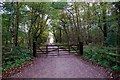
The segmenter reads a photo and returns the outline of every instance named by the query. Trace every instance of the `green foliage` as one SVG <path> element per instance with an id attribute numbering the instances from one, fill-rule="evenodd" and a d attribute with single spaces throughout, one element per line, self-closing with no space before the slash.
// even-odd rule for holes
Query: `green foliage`
<path id="1" fill-rule="evenodd" d="M 117 32 L 116 28 L 111 28 L 108 33 L 108 38 L 107 36 L 106 42 L 108 46 L 113 46 L 113 47 L 117 46 L 116 41 L 117 43 L 117 36 L 116 32 Z"/>
<path id="2" fill-rule="evenodd" d="M 58 9 L 64 9 L 64 7 L 68 5 L 67 2 L 53 2 L 52 5 L 53 8 Z"/>
<path id="3" fill-rule="evenodd" d="M 86 59 L 90 59 L 91 57 L 90 53 L 90 49 L 84 49 L 83 52 L 84 52 L 83 55 Z"/>
<path id="4" fill-rule="evenodd" d="M 3 54 L 2 62 L 3 60 L 2 65 L 3 69 L 8 69 L 18 67 L 21 65 L 23 64 L 21 63 L 27 62 L 31 60 L 31 58 L 29 54 L 29 50 L 25 50 L 23 51 L 19 49 L 16 50 L 18 51 L 7 52 Z"/>
<path id="5" fill-rule="evenodd" d="M 113 48 L 107 47 L 108 48 L 103 48 L 93 47 L 91 48 L 87 46 L 84 47 L 84 51 L 83 55 L 85 58 L 97 63 L 105 67 L 111 68 L 111 69 L 115 71 L 119 71 L 120 70 L 120 66 L 116 65 L 116 61 L 120 61 L 120 59 L 119 58 L 115 58 L 112 54 L 116 55 L 115 54 L 115 53 L 114 49 L 113 52 L 111 49 Z"/>
<path id="6" fill-rule="evenodd" d="M 112 66 L 112 70 L 116 71 L 120 71 L 120 66 L 116 65 L 114 66 Z"/>
<path id="7" fill-rule="evenodd" d="M 29 50 L 24 50 L 20 48 L 15 48 L 18 47 L 14 44 L 18 42 L 18 46 L 21 47 L 27 48 L 31 48 L 33 42 L 31 42 L 35 40 L 41 41 L 38 43 L 44 43 L 47 41 L 49 34 L 48 28 L 49 26 L 48 22 L 50 22 L 51 28 L 50 28 L 52 33 L 53 31 L 54 37 L 56 42 L 68 43 L 73 43 L 77 44 L 80 41 L 85 41 L 86 45 L 90 42 L 88 40 L 92 41 L 94 44 L 98 44 L 107 43 L 108 47 L 104 48 L 100 48 L 94 47 L 93 48 L 85 47 L 83 56 L 86 58 L 98 63 L 106 67 L 110 67 L 114 70 L 119 70 L 118 64 L 117 66 L 114 61 L 119 61 L 120 59 L 120 58 L 116 58 L 113 56 L 116 52 L 115 50 L 111 50 L 111 46 L 112 47 L 120 46 L 119 35 L 120 31 L 119 24 L 120 20 L 119 22 L 119 3 L 115 3 L 113 7 L 113 3 L 109 3 L 105 2 L 105 3 L 101 2 L 89 3 L 80 3 L 76 2 L 69 5 L 68 2 L 50 2 L 52 3 L 44 2 L 40 2 L 36 3 L 34 2 L 24 3 L 18 2 L 18 4 L 15 3 L 17 2 L 3 2 L 5 3 L 1 3 L 2 13 L 2 40 L 3 46 L 2 44 L 3 50 L 3 69 L 7 69 L 20 66 L 23 62 L 30 61 L 31 59 L 30 55 L 29 54 Z M 106 38 L 105 39 L 104 32 L 108 33 Z M 104 28 L 105 26 L 107 29 L 106 31 Z M 62 39 L 60 42 L 60 38 Z M 59 31 L 62 30 L 61 32 Z M 17 37 L 18 39 L 15 38 Z"/>

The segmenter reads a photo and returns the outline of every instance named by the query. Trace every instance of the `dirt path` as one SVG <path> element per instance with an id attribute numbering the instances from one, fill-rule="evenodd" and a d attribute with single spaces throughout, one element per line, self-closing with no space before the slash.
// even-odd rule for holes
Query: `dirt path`
<path id="1" fill-rule="evenodd" d="M 12 76 L 12 77 L 16 78 L 20 77 L 18 78 L 107 78 L 107 73 L 106 73 L 98 67 L 94 65 L 91 65 L 82 60 L 81 58 L 74 55 L 67 55 L 70 53 L 66 52 L 62 52 L 61 50 L 60 54 L 67 54 L 65 55 L 53 56 L 41 57 L 36 59 L 34 65 L 28 67 L 28 68 L 21 72 Z"/>

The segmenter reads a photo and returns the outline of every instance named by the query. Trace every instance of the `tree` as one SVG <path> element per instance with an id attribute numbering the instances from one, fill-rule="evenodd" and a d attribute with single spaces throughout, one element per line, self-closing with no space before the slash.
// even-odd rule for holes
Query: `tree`
<path id="1" fill-rule="evenodd" d="M 115 3 L 114 2 L 116 9 L 116 15 L 119 16 L 115 19 L 117 19 L 118 26 L 117 35 L 117 40 L 118 52 L 120 55 L 120 17 L 119 19 L 120 15 L 120 1 Z"/>
<path id="2" fill-rule="evenodd" d="M 31 40 L 29 40 L 31 45 L 31 54 L 33 49 L 33 54 L 35 54 L 34 56 L 36 56 L 36 45 L 38 43 L 36 43 L 38 39 L 39 38 L 41 38 L 39 39 L 41 42 L 42 40 L 40 40 L 41 39 L 42 39 L 41 36 L 42 38 L 41 34 L 43 34 L 43 32 L 47 30 L 47 25 L 48 27 L 47 22 L 49 18 L 49 12 L 48 12 L 50 8 L 51 7 L 49 7 L 51 3 L 43 3 L 45 4 L 41 3 L 30 3 L 27 5 L 31 11 L 30 13 L 31 15 L 31 21 L 30 19 L 31 23 L 31 26 L 29 30 L 29 36 Z"/>

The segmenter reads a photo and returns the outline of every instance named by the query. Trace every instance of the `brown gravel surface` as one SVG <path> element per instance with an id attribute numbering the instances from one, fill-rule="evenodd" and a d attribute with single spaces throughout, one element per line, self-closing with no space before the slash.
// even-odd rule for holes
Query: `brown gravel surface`
<path id="1" fill-rule="evenodd" d="M 107 73 L 98 66 L 92 65 L 83 60 L 82 58 L 74 55 L 69 55 L 69 53 L 65 51 L 64 51 L 59 53 L 63 55 L 55 56 L 50 56 L 38 57 L 35 59 L 34 60 L 34 64 L 30 66 L 24 70 L 10 77 L 15 78 L 108 78 Z"/>

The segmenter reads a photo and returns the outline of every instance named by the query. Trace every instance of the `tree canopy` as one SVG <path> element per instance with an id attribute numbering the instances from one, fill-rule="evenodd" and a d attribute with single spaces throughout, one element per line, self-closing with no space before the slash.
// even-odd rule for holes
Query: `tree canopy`
<path id="1" fill-rule="evenodd" d="M 116 50 L 112 52 L 116 54 L 114 55 L 119 55 L 120 53 L 120 2 L 2 2 L 0 6 L 2 17 L 2 44 L 3 62 L 3 66 L 4 68 L 8 68 L 11 66 L 5 66 L 16 62 L 20 63 L 19 62 L 19 58 L 21 61 L 21 65 L 23 60 L 24 59 L 20 59 L 24 56 L 25 60 L 27 61 L 31 60 L 31 56 L 36 56 L 36 47 L 37 45 L 48 44 L 49 36 L 51 32 L 54 36 L 54 44 L 58 43 L 61 44 L 80 44 L 81 41 L 84 45 L 84 46 L 88 46 L 90 45 L 102 48 L 116 48 Z M 87 54 L 87 56 L 91 59 L 95 60 L 96 58 L 93 56 L 98 56 L 99 51 L 91 57 Z M 119 64 L 114 64 L 115 68 Z M 93 48 L 92 52 L 96 51 L 96 47 L 95 50 Z M 109 56 L 107 56 L 111 59 L 114 59 Z M 12 66 L 13 67 L 17 66 L 16 65 L 16 64 Z M 116 58 L 118 62 L 119 60 L 120 59 Z M 11 57 L 7 56 L 11 55 Z M 109 54 L 109 49 L 108 52 Z"/>

